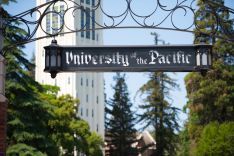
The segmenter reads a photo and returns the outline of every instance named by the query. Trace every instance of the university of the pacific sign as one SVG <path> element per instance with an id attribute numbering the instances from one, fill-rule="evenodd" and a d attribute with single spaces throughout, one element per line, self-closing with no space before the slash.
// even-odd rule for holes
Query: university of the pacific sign
<path id="1" fill-rule="evenodd" d="M 58 72 L 86 71 L 129 71 L 133 72 L 148 71 L 193 71 L 197 70 L 197 66 L 202 64 L 208 66 L 211 62 L 208 57 L 211 46 L 209 45 L 185 45 L 179 46 L 168 45 L 164 46 L 109 46 L 83 47 L 78 46 L 74 47 L 70 46 L 49 46 L 45 47 L 46 53 L 45 55 L 49 57 L 46 65 L 45 71 L 49 72 L 50 62 L 48 62 L 52 56 L 52 55 L 56 55 L 56 57 L 59 57 L 60 62 L 55 65 L 59 68 Z M 50 50 L 54 47 L 57 52 L 52 54 Z M 206 63 L 204 64 L 204 59 L 206 59 Z"/>

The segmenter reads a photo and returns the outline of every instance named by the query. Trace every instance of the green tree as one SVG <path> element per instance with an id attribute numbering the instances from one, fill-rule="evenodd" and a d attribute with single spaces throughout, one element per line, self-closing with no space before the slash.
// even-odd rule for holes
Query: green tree
<path id="1" fill-rule="evenodd" d="M 194 42 L 197 43 L 205 42 L 214 44 L 217 40 L 218 39 L 214 36 L 220 35 L 222 39 L 228 39 L 230 33 L 233 33 L 233 28 L 232 26 L 233 22 L 230 18 L 228 9 L 224 6 L 224 0 L 206 0 L 208 1 L 203 0 L 199 0 L 197 1 L 198 9 L 195 13 L 195 20 L 196 28 L 198 28 L 194 30 L 195 32 L 195 37 Z"/>
<path id="2" fill-rule="evenodd" d="M 226 36 L 223 28 L 229 29 L 231 32 L 233 29 L 233 21 L 230 20 L 229 14 L 227 10 L 224 6 L 224 0 L 209 1 L 199 0 L 198 3 L 199 8 L 196 14 L 197 24 L 199 28 L 202 28 L 202 33 L 196 30 L 194 43 L 206 42 L 205 43 L 213 45 L 213 65 L 211 70 L 209 70 L 205 76 L 202 76 L 198 73 L 192 73 L 188 74 L 185 78 L 188 100 L 186 107 L 189 111 L 189 115 L 188 122 L 186 125 L 187 130 L 188 130 L 190 146 L 189 150 L 191 155 L 195 155 L 197 144 L 202 133 L 204 127 L 211 122 L 218 122 L 220 125 L 224 122 L 233 121 L 234 117 L 234 107 L 233 103 L 234 97 L 234 67 L 232 66 L 226 65 L 225 61 L 228 57 L 226 56 L 229 55 L 234 56 L 234 43 L 224 40 L 229 36 Z M 212 37 L 214 33 L 222 35 L 222 38 L 218 38 Z M 217 20 L 220 22 L 221 26 L 217 27 Z"/>
<path id="3" fill-rule="evenodd" d="M 20 148 L 16 148 L 16 145 L 26 144 L 28 148 L 24 148 L 27 149 L 33 148 L 44 153 L 47 151 L 53 151 L 55 148 L 55 144 L 47 137 L 48 135 L 47 122 L 50 117 L 50 114 L 47 110 L 50 106 L 43 102 L 39 98 L 37 93 L 42 91 L 42 87 L 30 77 L 29 73 L 29 69 L 34 65 L 24 57 L 25 55 L 22 50 L 23 46 L 14 46 L 9 49 L 5 49 L 5 57 L 7 62 L 6 73 L 6 96 L 8 99 L 8 119 L 7 124 L 8 128 L 7 135 L 8 144 L 9 149 L 22 149 Z M 23 34 L 25 34 L 25 31 L 19 27 L 18 21 L 8 24 L 6 28 L 6 33 L 4 41 L 4 46 L 12 45 L 23 38 Z M 11 16 L 5 11 L 3 13 L 3 18 L 7 18 Z M 12 145 L 15 148 L 11 148 Z"/>
<path id="4" fill-rule="evenodd" d="M 106 141 L 110 149 L 109 154 L 111 156 L 122 156 L 137 155 L 136 149 L 131 146 L 135 141 L 136 143 L 136 130 L 134 127 L 135 123 L 135 119 L 134 114 L 131 109 L 132 105 L 131 101 L 130 103 L 129 95 L 127 87 L 125 80 L 125 75 L 122 75 L 118 72 L 114 79 L 116 82 L 115 86 L 113 87 L 114 91 L 113 99 L 110 99 L 107 103 L 109 104 L 106 108 L 106 124 L 105 122 L 106 130 Z"/>
<path id="5" fill-rule="evenodd" d="M 26 32 L 20 28 L 20 23 L 16 21 L 8 24 L 5 31 L 4 46 L 11 47 L 7 49 L 4 49 L 5 57 L 7 62 L 6 73 L 6 96 L 8 99 L 8 105 L 7 138 L 8 144 L 7 155 L 12 156 L 17 155 L 21 156 L 28 155 L 38 156 L 45 155 L 58 155 L 61 153 L 60 148 L 64 146 L 64 151 L 66 151 L 68 155 L 72 153 L 74 147 L 87 155 L 94 156 L 101 155 L 102 140 L 100 136 L 90 132 L 87 122 L 75 117 L 75 111 L 74 111 L 76 100 L 69 96 L 65 96 L 57 97 L 58 88 L 54 87 L 42 86 L 35 81 L 32 76 L 31 71 L 34 67 L 34 64 L 27 60 L 23 51 L 24 46 L 15 46 L 15 43 L 23 40 L 23 37 Z M 10 16 L 5 10 L 2 15 L 6 19 L 10 17 Z"/>
<path id="6" fill-rule="evenodd" d="M 172 106 L 166 99 L 170 99 L 169 95 L 169 91 L 173 88 L 177 88 L 179 86 L 175 82 L 175 80 L 171 79 L 166 73 L 160 72 L 156 72 L 154 73 L 150 73 L 150 78 L 148 82 L 142 86 L 139 90 L 140 94 L 145 96 L 144 100 L 144 104 L 140 105 L 140 109 L 144 110 L 144 113 L 140 115 L 140 121 L 146 124 L 144 128 L 151 126 L 154 128 L 155 137 L 156 141 L 156 149 L 154 155 L 160 155 L 158 156 L 167 155 L 175 155 L 175 152 L 177 140 L 177 135 L 174 133 L 179 130 L 179 126 L 177 122 L 178 118 L 177 119 L 178 109 Z"/>
<path id="7" fill-rule="evenodd" d="M 101 156 L 103 155 L 102 151 L 100 147 L 103 147 L 104 145 L 103 138 L 102 140 L 101 136 L 98 135 L 94 132 L 92 132 L 91 135 L 88 136 L 87 141 L 89 146 L 88 146 L 89 148 L 88 155 L 93 156 Z"/>
<path id="8" fill-rule="evenodd" d="M 188 130 L 186 126 L 187 125 L 185 125 L 184 129 L 179 132 L 179 135 L 178 148 L 176 152 L 176 155 L 179 156 L 189 156 L 189 152 L 190 140 Z"/>
<path id="9" fill-rule="evenodd" d="M 32 54 L 32 59 L 31 57 L 30 61 L 32 64 L 32 65 L 29 70 L 29 74 L 35 81 L 35 53 Z"/>
<path id="10" fill-rule="evenodd" d="M 196 151 L 196 156 L 212 155 L 216 156 L 217 155 L 230 156 L 234 155 L 234 145 L 233 147 L 234 141 L 234 122 L 225 122 L 221 124 L 220 124 L 217 122 L 212 122 L 207 125 L 204 128 L 201 134 L 201 138 L 199 139 Z"/>
<path id="11" fill-rule="evenodd" d="M 74 146 L 80 152 L 90 156 L 100 156 L 103 154 L 101 149 L 103 145 L 103 141 L 101 137 L 95 133 L 90 131 L 88 123 L 76 116 L 76 114 L 79 102 L 78 100 L 73 98 L 69 95 L 65 95 L 59 96 L 58 95 L 59 88 L 55 86 L 44 85 L 45 91 L 40 95 L 43 100 L 49 103 L 53 106 L 51 113 L 53 117 L 48 121 L 48 125 L 50 130 L 50 136 L 55 143 L 58 149 L 63 149 L 59 151 L 59 155 L 67 155 L 65 156 L 74 155 Z"/>
<path id="12" fill-rule="evenodd" d="M 46 154 L 44 154 L 36 149 L 32 147 L 25 144 L 20 143 L 9 147 L 7 151 L 7 155 L 10 156 L 46 156 Z"/>

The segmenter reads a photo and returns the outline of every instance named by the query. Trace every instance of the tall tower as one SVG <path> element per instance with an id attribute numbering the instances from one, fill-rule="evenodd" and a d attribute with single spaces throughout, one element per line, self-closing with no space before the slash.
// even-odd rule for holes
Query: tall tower
<path id="1" fill-rule="evenodd" d="M 80 100 L 79 110 L 76 114 L 88 122 L 92 131 L 95 131 L 103 137 L 104 137 L 104 80 L 103 73 L 89 73 L 85 72 L 69 73 L 59 73 L 55 79 L 51 79 L 50 74 L 44 72 L 45 62 L 45 52 L 43 47 L 50 44 L 52 39 L 48 37 L 44 39 L 36 41 L 36 71 L 36 81 L 42 84 L 46 84 L 55 85 L 60 87 L 59 95 L 65 94 L 69 94 L 76 98 Z M 73 30 L 83 28 L 92 31 L 87 31 L 75 33 L 63 34 L 56 36 L 55 38 L 60 45 L 73 45 L 77 46 L 82 45 L 99 45 L 103 44 L 103 37 L 101 31 L 96 31 L 93 29 L 95 26 L 95 21 L 102 22 L 102 17 L 99 11 L 92 11 L 92 6 L 94 6 L 97 0 L 73 0 L 76 2 L 66 1 L 67 3 L 57 1 L 53 8 L 61 14 L 69 7 L 76 7 L 76 3 L 83 6 L 86 11 L 82 10 L 78 10 L 74 12 L 74 16 L 68 12 L 65 16 L 64 21 L 67 27 L 63 27 L 62 32 L 69 32 L 68 27 Z M 49 13 L 45 16 L 45 20 L 42 21 L 42 26 L 43 30 L 38 30 L 37 37 L 43 36 L 45 35 L 44 31 L 51 33 L 56 33 L 61 26 L 63 21 L 58 14 L 54 13 Z M 37 0 L 37 6 L 45 3 L 50 0 Z M 50 12 L 51 7 L 46 11 Z M 73 8 L 71 12 L 74 10 Z"/>

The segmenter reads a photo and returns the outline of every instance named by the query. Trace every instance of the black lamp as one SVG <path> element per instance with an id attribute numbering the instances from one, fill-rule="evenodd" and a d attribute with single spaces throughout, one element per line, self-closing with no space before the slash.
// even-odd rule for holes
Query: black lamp
<path id="1" fill-rule="evenodd" d="M 51 78 L 55 78 L 57 74 L 57 73 L 61 71 L 61 49 L 57 43 L 57 41 L 56 40 L 52 40 L 51 44 L 48 46 L 46 46 L 44 47 L 45 51 L 45 67 L 44 71 L 47 72 L 49 72 L 51 74 Z"/>
<path id="2" fill-rule="evenodd" d="M 205 74 L 207 70 L 211 68 L 212 62 L 212 47 L 211 45 L 201 44 L 202 45 L 197 45 L 196 61 L 196 65 L 198 70 L 200 70 L 203 75 L 204 72 Z"/>

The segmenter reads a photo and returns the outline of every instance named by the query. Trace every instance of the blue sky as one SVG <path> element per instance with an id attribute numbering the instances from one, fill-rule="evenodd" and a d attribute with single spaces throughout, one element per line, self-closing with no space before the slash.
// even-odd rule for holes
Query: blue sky
<path id="1" fill-rule="evenodd" d="M 104 39 L 104 45 L 154 45 L 154 37 L 149 33 L 153 32 L 157 32 L 160 36 L 159 38 L 165 40 L 166 43 L 175 44 L 193 44 L 193 36 L 191 33 L 177 32 L 173 31 L 142 29 L 113 29 L 103 31 Z M 140 98 L 133 99 L 137 91 L 148 79 L 147 73 L 127 73 L 127 82 L 131 98 L 134 104 L 135 108 L 141 103 Z M 186 92 L 184 84 L 184 76 L 188 73 L 178 73 L 174 74 L 170 73 L 171 76 L 175 79 L 177 79 L 177 82 L 180 86 L 180 90 L 176 90 L 171 92 L 171 96 L 173 100 L 173 105 L 177 107 L 182 109 L 186 102 Z M 36 6 L 36 0 L 18 0 L 18 3 L 12 3 L 6 8 L 10 14 L 14 15 L 31 8 Z M 126 0 L 104 0 L 104 8 L 109 14 L 116 15 L 122 12 L 126 6 Z M 152 5 L 155 0 L 134 0 L 133 7 L 136 12 L 140 14 L 146 14 L 153 10 L 154 6 Z M 110 85 L 114 85 L 113 78 L 114 73 L 105 73 L 106 88 L 106 92 L 109 98 L 112 96 L 113 92 Z M 183 18 L 182 14 L 180 14 L 184 12 L 177 12 L 175 18 L 176 24 L 180 25 L 188 23 L 190 19 L 188 18 Z M 26 52 L 29 58 L 34 51 L 35 44 L 31 43 L 26 45 Z M 234 0 L 226 0 L 225 3 L 228 7 L 234 8 Z M 186 114 L 181 113 L 180 116 L 181 120 L 180 123 L 182 124 L 186 118 Z M 126 19 L 126 24 L 131 25 L 135 25 L 132 19 Z M 172 5 L 174 1 L 168 0 L 163 0 L 164 4 L 168 4 Z M 169 23 L 168 21 L 164 23 L 166 27 Z M 108 21 L 105 17 L 104 20 Z"/>

